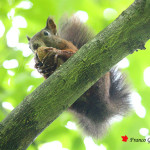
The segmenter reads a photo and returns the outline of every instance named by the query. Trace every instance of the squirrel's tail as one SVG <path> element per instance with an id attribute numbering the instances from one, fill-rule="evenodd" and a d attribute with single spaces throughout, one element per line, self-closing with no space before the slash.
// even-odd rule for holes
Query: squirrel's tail
<path id="1" fill-rule="evenodd" d="M 78 49 L 80 48 L 91 39 L 94 37 L 93 33 L 89 28 L 89 27 L 82 22 L 81 21 L 78 17 L 74 16 L 70 17 L 72 18 L 62 17 L 62 19 L 60 21 L 59 29 L 58 33 L 60 37 L 67 40 L 68 41 L 72 42 Z"/>
<path id="2" fill-rule="evenodd" d="M 89 135 L 95 138 L 99 138 L 103 136 L 109 126 L 110 123 L 112 118 L 120 116 L 123 116 L 127 114 L 131 108 L 130 99 L 130 94 L 128 85 L 124 82 L 124 78 L 123 75 L 119 75 L 119 72 L 112 69 L 111 71 L 106 74 L 83 95 L 71 106 L 70 110 L 74 112 L 76 115 L 78 119 L 80 127 L 83 128 L 84 132 L 88 135 Z M 109 79 L 111 83 L 106 84 L 106 79 L 108 83 Z"/>

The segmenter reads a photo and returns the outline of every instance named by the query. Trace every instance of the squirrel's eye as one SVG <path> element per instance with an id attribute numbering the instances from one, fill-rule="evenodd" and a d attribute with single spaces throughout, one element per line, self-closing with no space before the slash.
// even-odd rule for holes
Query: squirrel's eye
<path id="1" fill-rule="evenodd" d="M 46 31 L 44 31 L 44 35 L 47 36 L 50 34 Z"/>

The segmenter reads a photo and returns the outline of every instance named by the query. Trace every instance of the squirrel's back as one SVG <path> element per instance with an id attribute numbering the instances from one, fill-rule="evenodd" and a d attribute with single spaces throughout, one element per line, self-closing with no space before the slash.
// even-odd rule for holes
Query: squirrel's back
<path id="1" fill-rule="evenodd" d="M 78 17 L 74 16 L 70 17 L 72 18 L 62 17 L 60 20 L 60 24 L 58 34 L 61 38 L 66 39 L 68 41 L 72 42 L 78 49 L 82 47 L 85 44 L 91 39 L 94 37 L 93 33 L 88 26 L 83 23 Z"/>

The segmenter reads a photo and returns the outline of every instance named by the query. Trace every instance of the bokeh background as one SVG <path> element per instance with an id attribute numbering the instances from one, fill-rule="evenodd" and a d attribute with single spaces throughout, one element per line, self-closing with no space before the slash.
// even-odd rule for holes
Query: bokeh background
<path id="1" fill-rule="evenodd" d="M 34 69 L 33 55 L 31 51 L 28 47 L 28 42 L 25 35 L 27 35 L 32 37 L 35 33 L 45 27 L 46 20 L 48 16 L 53 16 L 57 24 L 59 19 L 64 13 L 69 15 L 74 14 L 80 17 L 80 19 L 90 26 L 96 34 L 107 26 L 125 10 L 135 0 L 59 0 L 56 1 L 52 0 L 37 0 L 39 1 L 31 0 L 1 0 L 0 3 L 0 122 L 4 119 L 10 111 L 14 108 L 29 94 L 44 81 L 43 77 Z M 50 125 L 46 130 L 41 133 L 29 147 L 28 150 L 113 150 L 126 150 L 124 149 L 132 150 L 134 149 L 139 150 L 148 150 L 150 146 L 147 142 L 130 142 L 130 138 L 143 139 L 150 137 L 150 104 L 149 100 L 150 94 L 150 40 L 145 44 L 146 50 L 140 50 L 122 60 L 118 65 L 127 75 L 127 79 L 131 85 L 132 95 L 131 102 L 133 105 L 133 110 L 128 117 L 122 118 L 118 116 L 110 121 L 111 127 L 105 136 L 99 140 L 94 140 L 90 137 L 83 135 L 79 128 L 75 123 L 75 120 L 71 113 L 65 112 Z M 125 136 L 126 134 L 129 138 L 127 142 L 122 142 L 121 136 Z"/>

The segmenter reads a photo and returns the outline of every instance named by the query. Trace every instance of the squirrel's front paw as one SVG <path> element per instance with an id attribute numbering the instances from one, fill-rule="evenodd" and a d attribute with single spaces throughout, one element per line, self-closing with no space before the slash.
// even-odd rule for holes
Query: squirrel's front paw
<path id="1" fill-rule="evenodd" d="M 37 51 L 37 55 L 39 59 L 39 61 L 40 61 L 42 62 L 44 66 L 57 66 L 57 68 L 63 63 L 64 63 L 65 60 L 64 59 L 62 56 L 63 53 L 65 53 L 61 50 L 55 49 L 57 48 L 49 47 L 40 47 L 40 49 L 39 47 Z"/>
<path id="2" fill-rule="evenodd" d="M 59 65 L 60 67 L 60 61 L 61 63 L 61 64 L 64 63 L 59 60 L 58 55 L 59 57 L 59 52 L 60 50 L 55 49 L 57 48 L 47 47 L 41 47 L 39 48 L 38 49 L 35 54 L 35 67 L 38 71 L 40 73 L 45 77 L 45 76 L 47 77 L 53 73 L 58 67 Z"/>

